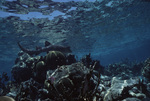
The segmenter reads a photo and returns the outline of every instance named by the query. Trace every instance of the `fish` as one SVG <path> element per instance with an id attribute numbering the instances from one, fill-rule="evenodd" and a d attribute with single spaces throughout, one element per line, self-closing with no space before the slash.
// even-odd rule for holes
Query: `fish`
<path id="1" fill-rule="evenodd" d="M 69 46 L 58 45 L 54 45 L 50 44 L 49 45 L 45 45 L 45 47 L 41 47 L 35 50 L 27 49 L 24 48 L 20 43 L 21 42 L 17 42 L 17 43 L 19 47 L 23 52 L 27 53 L 32 56 L 35 55 L 37 55 L 43 52 L 47 52 L 48 53 L 50 51 L 59 51 L 65 54 L 71 53 L 72 52 Z"/>

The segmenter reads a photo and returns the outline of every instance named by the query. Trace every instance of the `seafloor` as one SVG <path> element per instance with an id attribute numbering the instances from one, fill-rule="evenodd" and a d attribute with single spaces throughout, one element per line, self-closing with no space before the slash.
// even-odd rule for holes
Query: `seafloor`
<path id="1" fill-rule="evenodd" d="M 1 0 L 0 3 L 0 74 L 0 96 L 9 96 L 18 101 L 150 101 L 150 25 L 150 0 L 60 0 Z"/>

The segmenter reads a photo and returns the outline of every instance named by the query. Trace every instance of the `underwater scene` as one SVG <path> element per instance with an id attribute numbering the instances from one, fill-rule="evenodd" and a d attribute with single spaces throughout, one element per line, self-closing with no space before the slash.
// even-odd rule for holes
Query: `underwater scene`
<path id="1" fill-rule="evenodd" d="M 150 0 L 0 0 L 0 101 L 150 101 Z"/>

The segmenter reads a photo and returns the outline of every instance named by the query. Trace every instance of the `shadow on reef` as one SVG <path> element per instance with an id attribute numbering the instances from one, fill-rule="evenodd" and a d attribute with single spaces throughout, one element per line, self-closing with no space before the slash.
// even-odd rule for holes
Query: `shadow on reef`
<path id="1" fill-rule="evenodd" d="M 1 93 L 0 91 L 1 96 L 9 96 L 13 98 L 17 101 L 150 101 L 150 60 L 149 58 L 143 62 L 138 63 L 134 62 L 130 62 L 130 61 L 126 59 L 119 63 L 110 64 L 106 67 L 102 66 L 98 60 L 94 60 L 91 58 L 91 54 L 86 55 L 79 61 L 76 60 L 75 55 L 70 54 L 66 55 L 59 51 L 51 51 L 44 56 L 31 56 L 27 53 L 20 51 L 16 59 L 15 64 L 12 68 L 12 72 L 13 80 L 10 82 L 8 82 L 8 76 L 4 72 L 0 78 L 0 87 Z"/>

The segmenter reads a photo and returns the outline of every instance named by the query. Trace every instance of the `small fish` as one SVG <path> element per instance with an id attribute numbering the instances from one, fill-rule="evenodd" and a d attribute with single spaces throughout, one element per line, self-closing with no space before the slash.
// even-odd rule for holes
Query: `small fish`
<path id="1" fill-rule="evenodd" d="M 66 54 L 66 53 L 70 53 L 72 52 L 70 48 L 71 47 L 68 47 L 60 45 L 53 45 L 49 43 L 49 45 L 47 45 L 44 47 L 39 48 L 36 50 L 32 50 L 23 48 L 23 46 L 21 46 L 21 45 L 18 41 L 18 45 L 19 47 L 22 51 L 27 53 L 32 56 L 33 55 L 37 55 L 43 52 L 55 51 L 59 51 Z"/>

